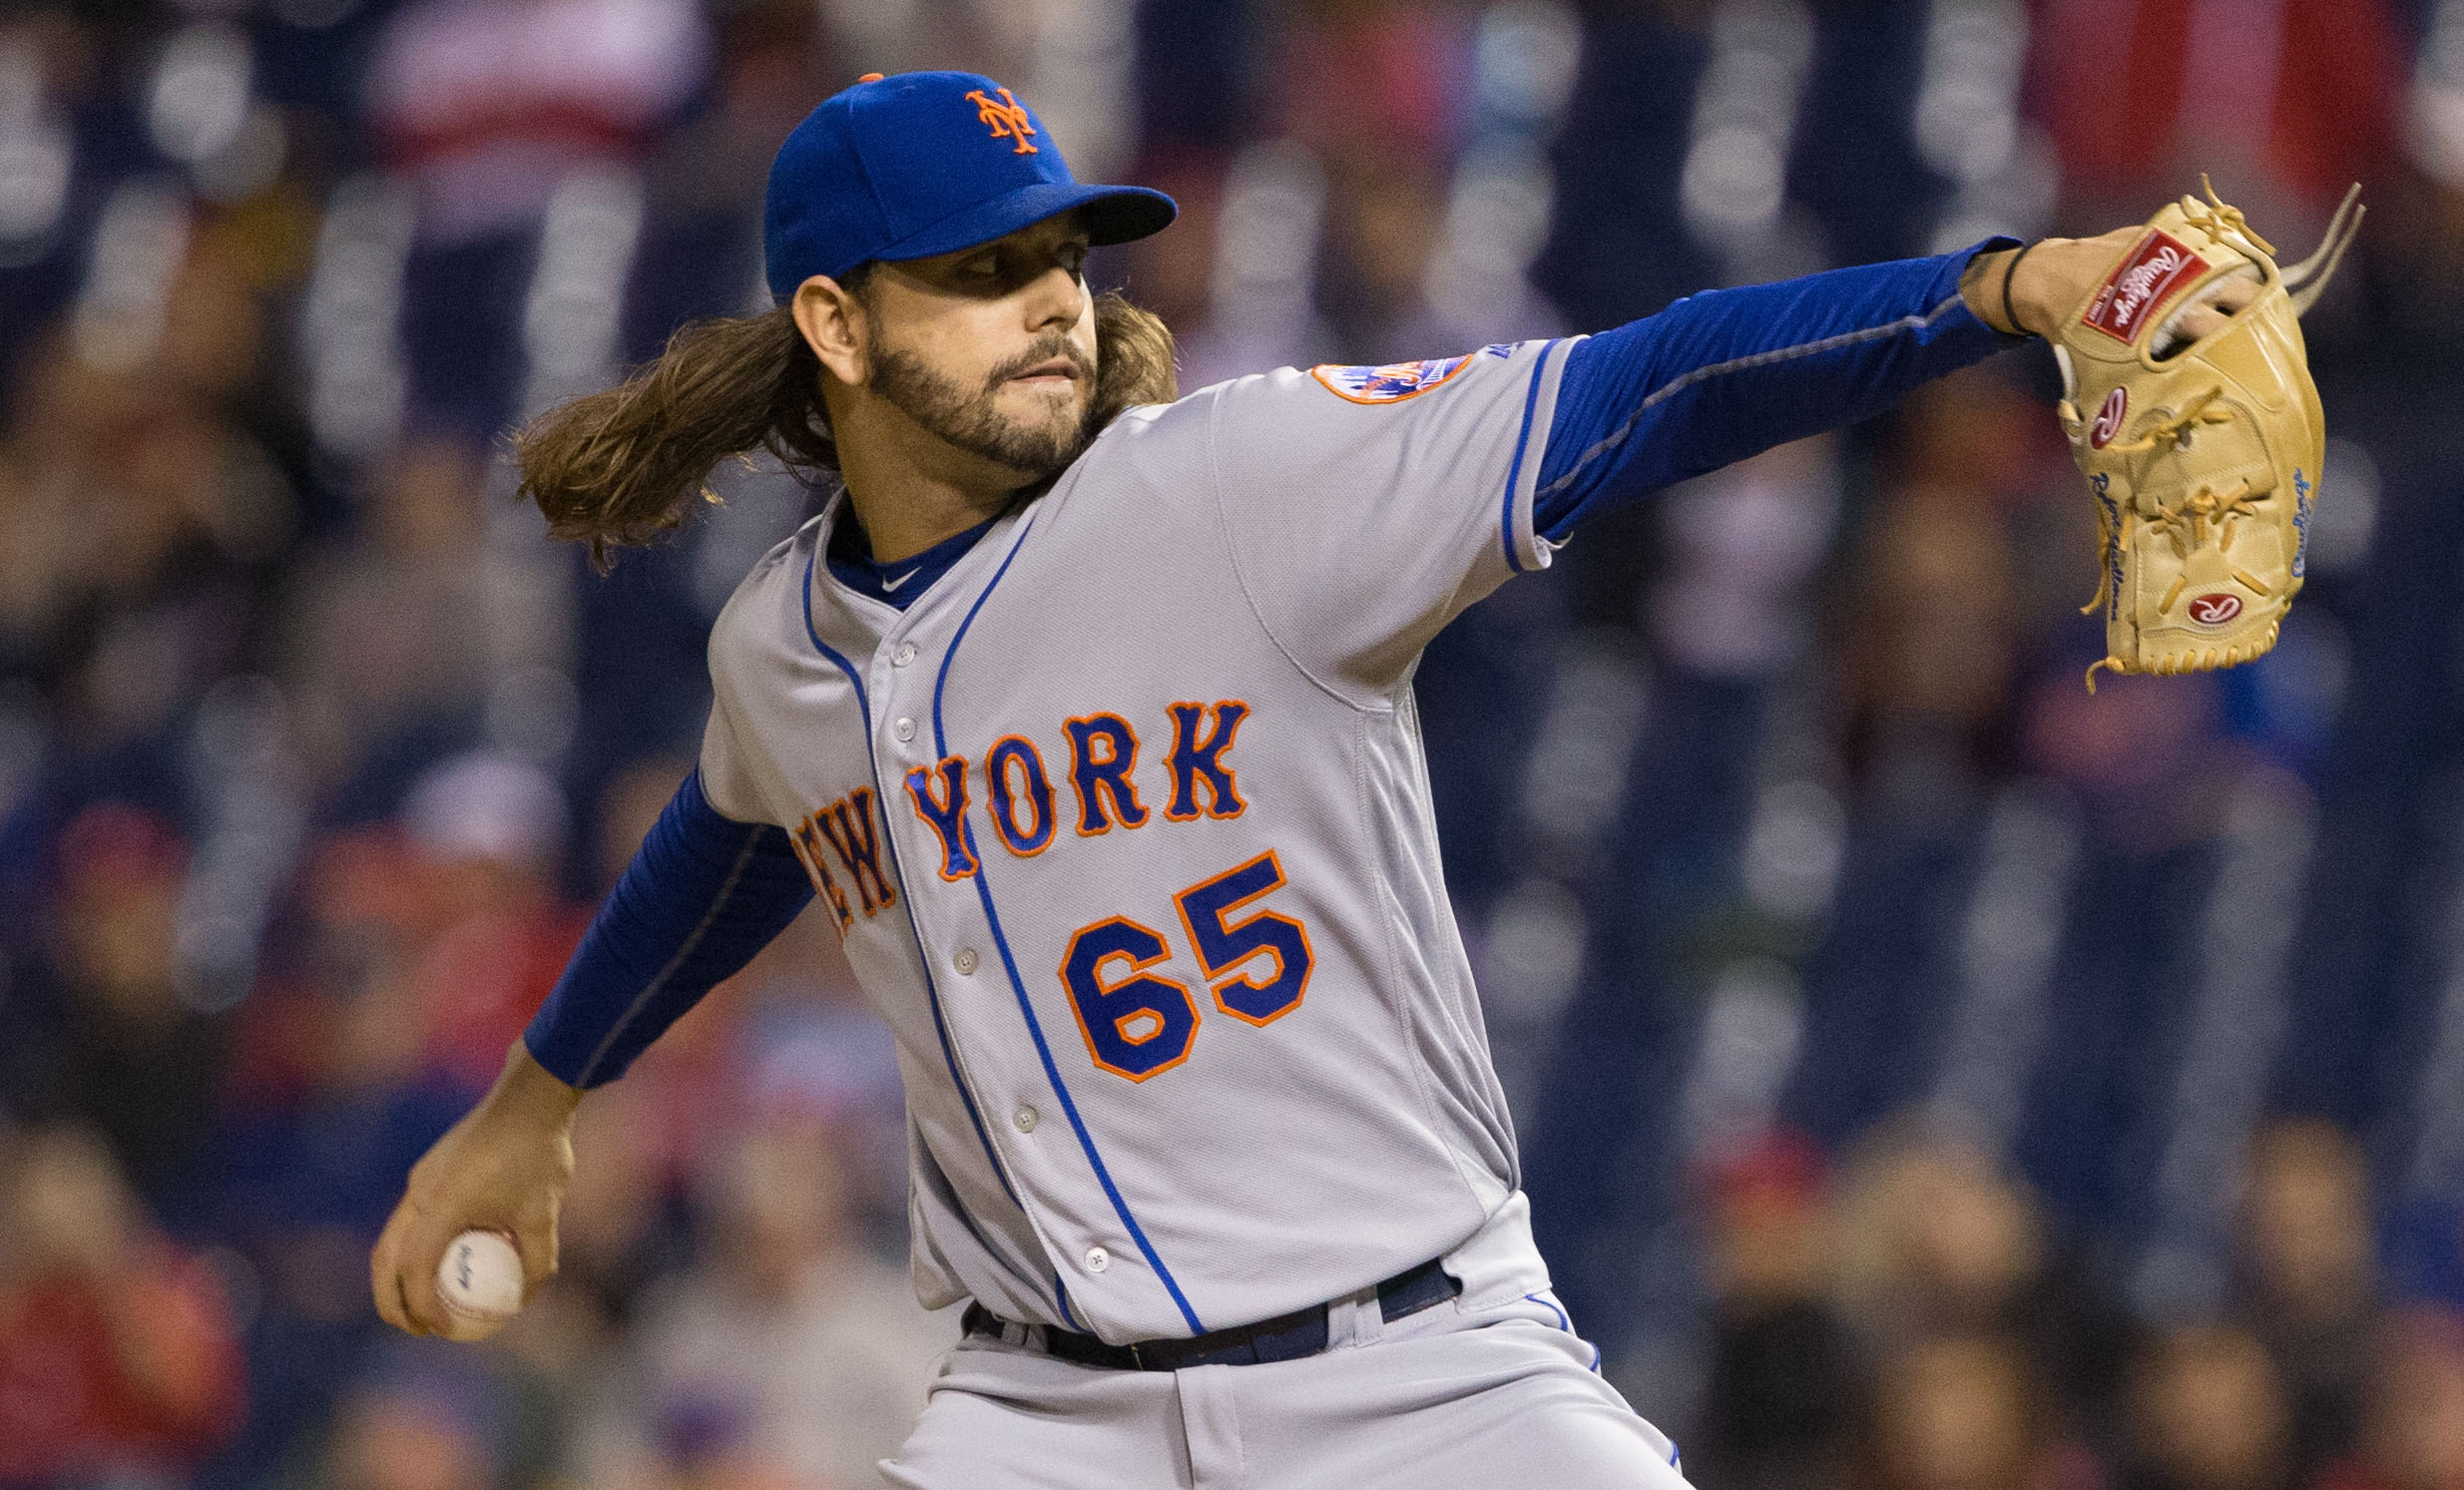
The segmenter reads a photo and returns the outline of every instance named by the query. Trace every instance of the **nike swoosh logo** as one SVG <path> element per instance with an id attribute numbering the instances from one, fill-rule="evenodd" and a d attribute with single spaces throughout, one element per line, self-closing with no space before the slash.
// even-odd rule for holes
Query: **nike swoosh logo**
<path id="1" fill-rule="evenodd" d="M 880 581 L 881 588 L 886 592 L 892 592 L 900 587 L 920 571 L 920 566 L 893 580 L 885 578 Z"/>

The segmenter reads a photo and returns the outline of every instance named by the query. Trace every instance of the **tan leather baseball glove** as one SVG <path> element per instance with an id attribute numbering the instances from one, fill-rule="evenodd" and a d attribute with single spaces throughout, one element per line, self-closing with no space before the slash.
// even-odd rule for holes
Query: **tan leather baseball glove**
<path id="1" fill-rule="evenodd" d="M 2054 346 L 2066 389 L 2058 410 L 2076 461 L 2088 479 L 2100 526 L 2103 573 L 2086 614 L 2105 613 L 2108 656 L 2088 671 L 2091 693 L 2098 670 L 2169 675 L 2234 666 L 2268 652 L 2303 577 L 2307 529 L 2322 485 L 2324 426 L 2298 320 L 2330 278 L 2362 217 L 2356 185 L 2338 209 L 2316 252 L 2281 272 L 2267 244 L 2202 180 L 2208 199 L 2187 197 L 2162 209 L 2059 330 Z M 2258 281 L 2257 295 L 2219 327 L 2186 345 L 2176 329 L 2185 309 L 2212 298 L 2234 278 Z"/>

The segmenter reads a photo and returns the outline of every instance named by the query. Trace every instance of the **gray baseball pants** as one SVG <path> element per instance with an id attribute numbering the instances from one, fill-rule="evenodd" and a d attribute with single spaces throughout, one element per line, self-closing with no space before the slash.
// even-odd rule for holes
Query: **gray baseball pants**
<path id="1" fill-rule="evenodd" d="M 970 1336 L 945 1356 L 916 1429 L 883 1473 L 900 1490 L 1509 1490 L 1520 1485 L 1566 1490 L 1618 1487 L 1685 1490 L 1673 1445 L 1591 1368 L 1597 1352 L 1567 1328 L 1563 1312 L 1547 1292 L 1471 1309 L 1458 1298 L 1387 1323 L 1371 1289 L 1329 1307 L 1329 1348 L 1313 1357 L 1264 1364 L 1211 1365 L 1171 1372 L 1105 1369 L 1058 1360 L 1032 1347 L 1014 1325 L 1008 1337 Z"/>

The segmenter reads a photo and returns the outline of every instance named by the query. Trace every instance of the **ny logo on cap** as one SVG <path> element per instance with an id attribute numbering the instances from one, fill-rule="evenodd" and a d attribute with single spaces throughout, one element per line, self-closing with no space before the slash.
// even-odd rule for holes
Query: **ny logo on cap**
<path id="1" fill-rule="evenodd" d="M 980 88 L 965 95 L 965 100 L 977 105 L 980 121 L 988 126 L 992 139 L 1013 139 L 1017 143 L 1013 154 L 1030 154 L 1041 153 L 1027 138 L 1038 133 L 1030 122 L 1027 111 L 1006 88 L 997 88 L 998 98 L 990 97 Z"/>

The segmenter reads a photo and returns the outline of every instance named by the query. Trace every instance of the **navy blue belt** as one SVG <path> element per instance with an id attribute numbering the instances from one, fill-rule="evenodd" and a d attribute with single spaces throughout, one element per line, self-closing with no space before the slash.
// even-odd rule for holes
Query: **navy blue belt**
<path id="1" fill-rule="evenodd" d="M 1266 1363 L 1300 1358 L 1324 1351 L 1329 1340 L 1328 1305 L 1321 1303 L 1262 1321 L 1186 1338 L 1148 1340 L 1125 1345 L 1110 1344 L 1092 1335 L 1050 1326 L 1040 1326 L 1048 1354 L 1077 1363 L 1114 1369 L 1175 1370 L 1205 1365 Z M 1460 1294 L 1461 1283 L 1433 1259 L 1378 1283 L 1377 1295 L 1382 1318 L 1390 1323 Z M 972 1301 L 963 1315 L 964 1330 L 969 1334 L 1002 1335 L 1009 1323 Z"/>

